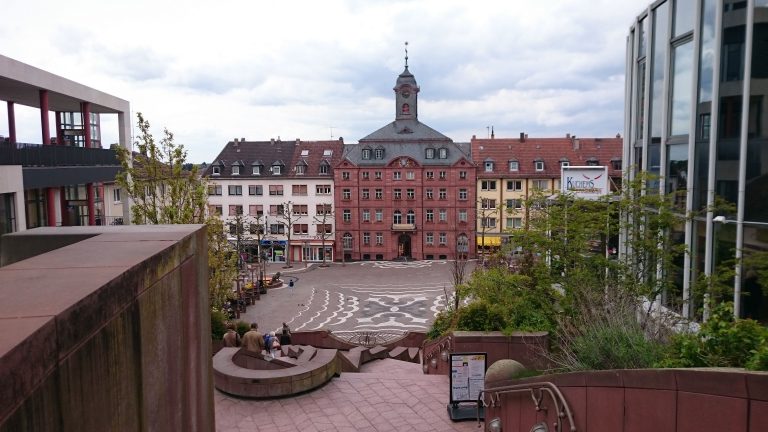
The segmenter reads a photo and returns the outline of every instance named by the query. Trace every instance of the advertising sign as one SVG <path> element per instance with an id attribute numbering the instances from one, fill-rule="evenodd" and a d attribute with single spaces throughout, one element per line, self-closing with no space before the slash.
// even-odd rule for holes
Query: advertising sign
<path id="1" fill-rule="evenodd" d="M 565 166 L 561 168 L 561 193 L 569 193 L 579 198 L 593 200 L 603 196 L 609 194 L 610 190 L 609 186 L 608 169 L 604 166 Z"/>
<path id="2" fill-rule="evenodd" d="M 487 357 L 486 353 L 450 353 L 451 372 L 450 377 L 450 403 L 455 404 L 461 402 L 477 402 L 478 395 L 484 388 L 484 383 Z"/>

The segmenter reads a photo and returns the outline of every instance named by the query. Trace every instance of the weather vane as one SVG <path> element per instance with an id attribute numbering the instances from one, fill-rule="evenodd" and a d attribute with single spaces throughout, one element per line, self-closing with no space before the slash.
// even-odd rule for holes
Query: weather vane
<path id="1" fill-rule="evenodd" d="M 409 42 L 405 41 L 405 66 L 407 69 L 408 65 L 408 43 Z"/>

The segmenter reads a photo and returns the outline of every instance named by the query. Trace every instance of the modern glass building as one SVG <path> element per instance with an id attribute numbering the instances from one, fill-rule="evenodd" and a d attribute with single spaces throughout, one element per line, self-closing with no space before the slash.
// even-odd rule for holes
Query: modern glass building
<path id="1" fill-rule="evenodd" d="M 689 252 L 678 264 L 677 274 L 664 276 L 673 278 L 678 291 L 666 294 L 665 303 L 681 305 L 678 310 L 686 316 L 699 317 L 701 303 L 692 296 L 694 282 L 704 275 L 716 275 L 733 270 L 733 297 L 735 310 L 740 316 L 768 320 L 768 284 L 764 269 L 768 268 L 768 0 L 665 0 L 654 2 L 636 18 L 627 39 L 624 158 L 632 176 L 642 170 L 660 175 L 660 180 L 648 184 L 648 193 L 677 193 L 676 204 L 681 212 L 680 225 L 669 235 L 688 246 Z"/>

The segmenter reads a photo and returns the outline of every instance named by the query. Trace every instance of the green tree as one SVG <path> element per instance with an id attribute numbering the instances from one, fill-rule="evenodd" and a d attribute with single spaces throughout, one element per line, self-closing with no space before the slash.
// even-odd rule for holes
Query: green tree
<path id="1" fill-rule="evenodd" d="M 140 132 L 138 139 L 134 144 L 139 151 L 135 154 L 122 147 L 117 149 L 122 168 L 116 179 L 119 186 L 129 197 L 132 203 L 131 212 L 131 219 L 134 224 L 206 224 L 209 247 L 208 253 L 209 263 L 209 289 L 212 309 L 221 309 L 237 274 L 235 255 L 226 240 L 222 222 L 217 218 L 208 218 L 206 214 L 207 186 L 205 179 L 200 176 L 196 165 L 192 165 L 190 169 L 185 169 L 187 153 L 183 145 L 177 145 L 171 132 L 164 128 L 164 137 L 158 143 L 150 131 L 150 124 L 141 113 L 137 113 L 137 122 Z"/>

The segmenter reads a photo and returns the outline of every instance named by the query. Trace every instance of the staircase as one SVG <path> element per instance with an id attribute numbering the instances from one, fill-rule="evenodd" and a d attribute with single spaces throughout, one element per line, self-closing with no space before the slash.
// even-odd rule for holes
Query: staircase
<path id="1" fill-rule="evenodd" d="M 365 364 L 374 360 L 389 359 L 394 361 L 398 361 L 419 364 L 421 360 L 420 357 L 420 348 L 416 347 L 412 347 L 396 346 L 390 349 L 383 346 L 380 345 L 372 347 L 365 347 L 359 346 L 346 351 L 339 350 L 339 356 L 341 360 L 342 372 L 361 372 L 361 367 Z M 393 364 L 389 362 L 386 364 Z"/>

